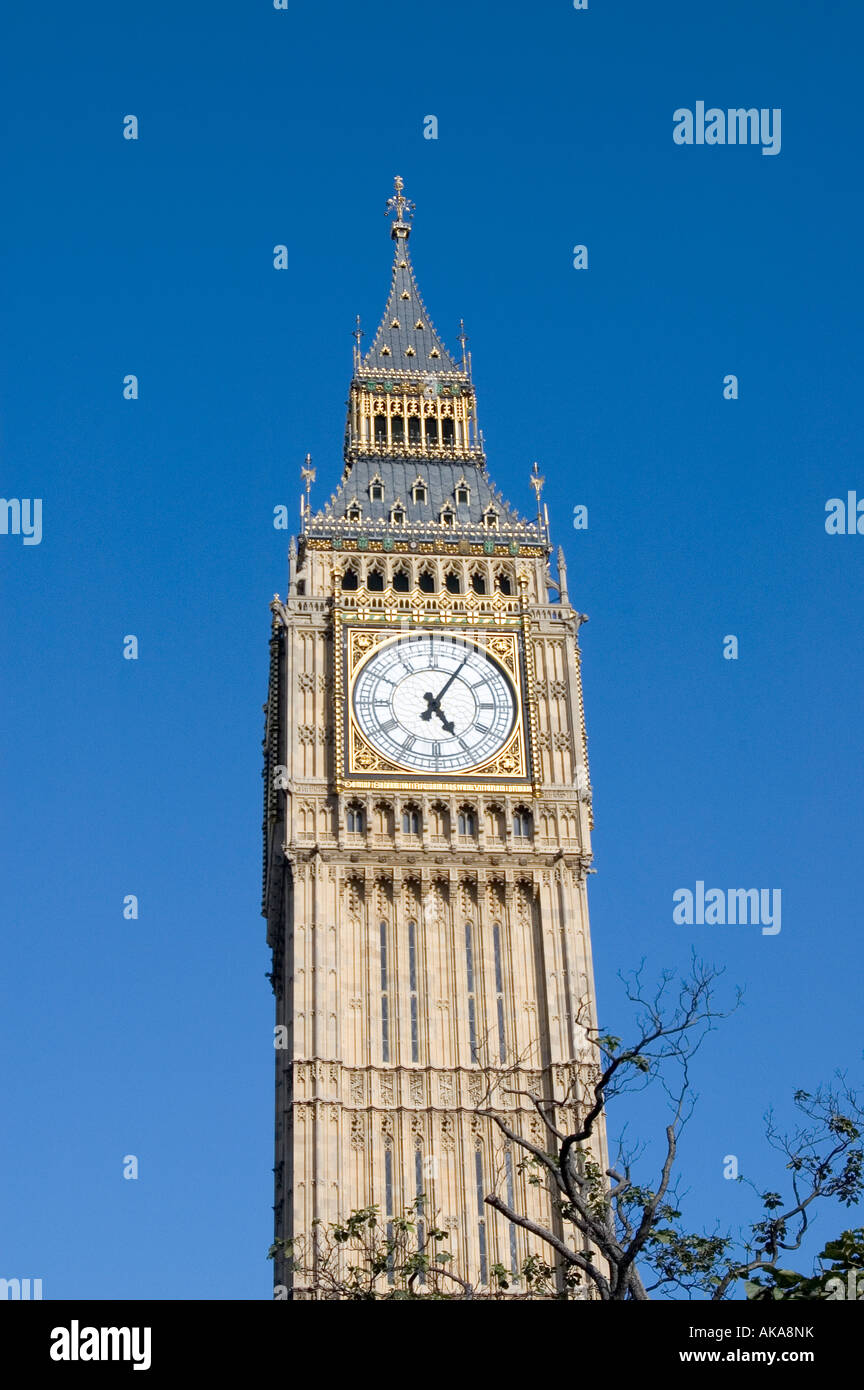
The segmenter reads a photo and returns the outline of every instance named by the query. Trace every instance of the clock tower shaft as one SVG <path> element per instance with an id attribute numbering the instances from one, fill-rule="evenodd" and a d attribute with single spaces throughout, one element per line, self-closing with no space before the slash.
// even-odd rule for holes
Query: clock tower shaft
<path id="1" fill-rule="evenodd" d="M 454 1271 L 483 1290 L 496 1263 L 514 1271 L 536 1243 L 484 1203 L 494 1191 L 518 1211 L 555 1227 L 547 1191 L 531 1185 L 491 1114 L 545 1149 L 549 1143 L 532 1095 L 555 1107 L 584 1086 L 588 1059 L 584 1028 L 596 1025 L 586 883 L 591 863 L 591 806 L 578 639 L 584 617 L 570 605 L 562 552 L 553 581 L 548 524 L 538 508 L 532 523 L 519 516 L 488 479 L 464 334 L 461 363 L 451 358 L 425 312 L 408 255 L 411 210 L 397 182 L 392 232 L 395 252 L 390 294 L 379 329 L 365 357 L 356 347 L 341 482 L 328 503 L 312 512 L 308 459 L 301 535 L 291 550 L 288 594 L 274 598 L 265 740 L 264 897 L 276 1000 L 275 1236 L 297 1241 L 314 1286 L 313 1223 L 337 1221 L 373 1205 L 386 1223 L 423 1197 L 428 1215 L 448 1231 Z M 291 1271 L 277 1259 L 276 1285 L 290 1288 Z M 594 1155 L 606 1167 L 602 1131 Z"/>

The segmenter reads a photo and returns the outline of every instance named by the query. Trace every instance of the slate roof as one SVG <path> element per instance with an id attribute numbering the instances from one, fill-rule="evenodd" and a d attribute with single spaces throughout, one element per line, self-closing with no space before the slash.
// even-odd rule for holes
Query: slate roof
<path id="1" fill-rule="evenodd" d="M 456 536 L 466 528 L 484 528 L 484 533 L 494 536 L 495 530 L 485 532 L 484 515 L 491 505 L 498 514 L 498 532 L 509 535 L 517 532 L 526 538 L 538 539 L 535 524 L 521 517 L 494 485 L 483 468 L 463 460 L 448 462 L 425 458 L 399 459 L 368 457 L 357 460 L 327 504 L 309 519 L 307 534 L 333 533 L 334 526 L 345 533 L 388 532 L 395 537 L 403 535 L 413 527 Z M 418 477 L 426 483 L 426 502 L 412 500 L 412 489 Z M 441 525 L 439 518 L 445 503 L 449 503 L 455 515 L 453 527 Z M 389 524 L 390 511 L 398 503 L 405 510 L 405 524 Z M 469 503 L 456 504 L 456 488 L 462 482 L 468 483 Z M 348 520 L 345 514 L 355 500 L 361 506 L 361 522 Z M 371 500 L 369 490 L 374 480 L 383 483 L 383 500 Z"/>
<path id="2" fill-rule="evenodd" d="M 412 372 L 461 373 L 463 369 L 454 362 L 435 329 L 423 303 L 416 283 L 406 237 L 396 240 L 390 292 L 381 322 L 371 345 L 361 362 L 361 372 L 379 368 Z"/>

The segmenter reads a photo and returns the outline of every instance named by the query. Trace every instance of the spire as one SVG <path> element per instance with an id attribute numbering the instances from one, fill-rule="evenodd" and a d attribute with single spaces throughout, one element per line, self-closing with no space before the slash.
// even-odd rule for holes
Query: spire
<path id="1" fill-rule="evenodd" d="M 395 193 L 387 200 L 387 211 L 393 218 L 391 236 L 394 242 L 394 257 L 390 292 L 380 325 L 367 353 L 360 360 L 360 371 L 377 370 L 415 374 L 460 373 L 460 369 L 449 353 L 435 330 L 419 292 L 408 250 L 414 206 L 403 194 L 403 180 L 398 175 L 395 180 Z"/>

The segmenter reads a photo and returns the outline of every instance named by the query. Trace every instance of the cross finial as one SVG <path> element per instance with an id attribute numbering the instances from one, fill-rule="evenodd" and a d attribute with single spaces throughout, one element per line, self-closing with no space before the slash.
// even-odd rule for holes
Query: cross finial
<path id="1" fill-rule="evenodd" d="M 533 469 L 529 480 L 537 498 L 538 506 L 539 507 L 542 490 L 546 478 L 540 474 L 538 464 L 535 460 L 533 465 Z"/>
<path id="2" fill-rule="evenodd" d="M 364 335 L 361 325 L 361 319 L 359 313 L 356 318 L 355 328 L 353 332 L 353 336 L 357 345 L 358 351 L 359 349 L 361 340 Z"/>
<path id="3" fill-rule="evenodd" d="M 386 212 L 395 216 L 394 226 L 404 227 L 413 215 L 415 208 L 414 203 L 407 199 L 403 193 L 404 183 L 401 176 L 396 176 L 394 180 L 395 193 L 387 201 Z"/>

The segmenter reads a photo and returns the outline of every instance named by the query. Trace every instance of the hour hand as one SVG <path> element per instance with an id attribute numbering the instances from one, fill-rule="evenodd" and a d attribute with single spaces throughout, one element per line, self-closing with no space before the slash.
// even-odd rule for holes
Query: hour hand
<path id="1" fill-rule="evenodd" d="M 443 713 L 440 706 L 440 696 L 436 697 L 430 692 L 426 692 L 423 697 L 427 702 L 427 709 L 420 714 L 420 718 L 425 721 L 429 721 L 434 713 L 438 716 L 445 731 L 452 735 L 455 733 L 455 728 L 451 721 L 448 720 Z"/>

